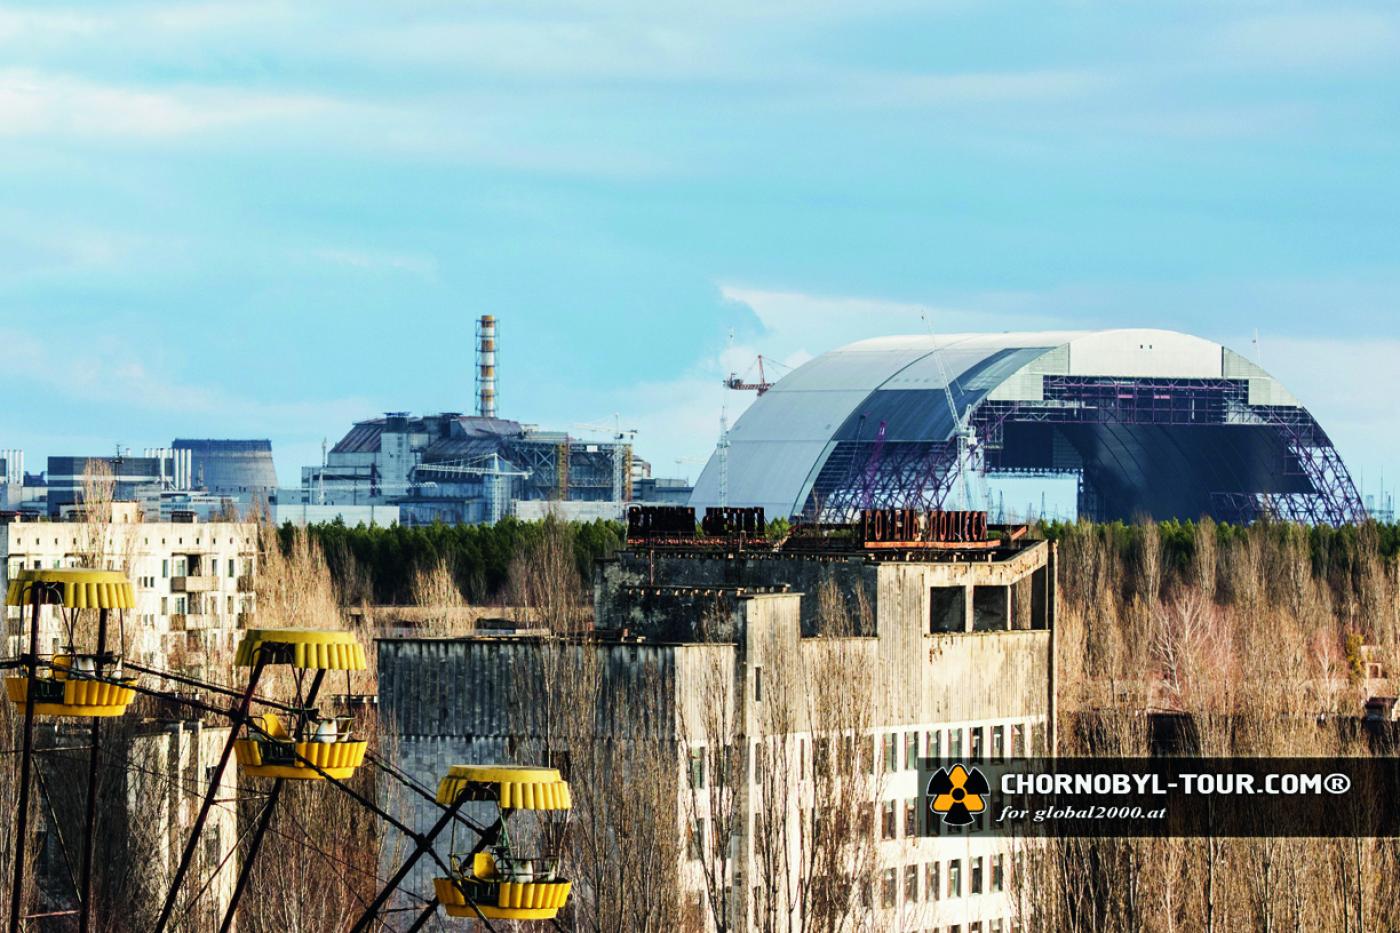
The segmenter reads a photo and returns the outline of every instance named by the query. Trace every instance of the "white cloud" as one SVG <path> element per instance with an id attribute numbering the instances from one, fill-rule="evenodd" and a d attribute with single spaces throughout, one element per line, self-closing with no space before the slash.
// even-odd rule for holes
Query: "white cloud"
<path id="1" fill-rule="evenodd" d="M 221 425 L 232 431 L 276 432 L 280 431 L 315 432 L 318 426 L 346 424 L 374 407 L 364 398 L 271 402 L 222 390 L 203 383 L 191 383 L 148 367 L 139 351 L 123 339 L 99 333 L 85 334 L 81 342 L 0 329 L 0 345 L 12 352 L 0 373 L 0 389 L 43 386 L 48 393 L 79 402 L 105 406 L 113 405 L 137 412 L 157 414 L 199 423 Z"/>
<path id="2" fill-rule="evenodd" d="M 0 71 L 0 136 L 29 136 L 125 139 L 165 139 L 272 121 L 291 121 L 334 108 L 334 101 L 305 94 L 248 92 L 206 87 L 175 87 L 156 90 L 94 82 L 72 75 L 13 68 Z"/>
<path id="3" fill-rule="evenodd" d="M 1213 34 L 1208 41 L 1208 50 L 1226 64 L 1288 68 L 1353 68 L 1378 63 L 1392 63 L 1400 50 L 1400 19 L 1392 12 L 1337 8 L 1318 11 L 1273 13 L 1236 20 Z"/>
<path id="4" fill-rule="evenodd" d="M 434 256 L 399 253 L 351 248 L 326 248 L 312 249 L 309 255 L 316 259 L 329 264 L 372 272 L 392 272 L 409 274 L 424 278 L 434 278 L 439 268 Z"/>
<path id="5" fill-rule="evenodd" d="M 833 86 L 840 89 L 841 100 L 860 106 L 919 108 L 955 105 L 985 105 L 1026 102 L 1035 103 L 1081 97 L 1102 88 L 1107 82 L 1105 75 L 1083 70 L 1029 70 L 1025 71 L 905 74 L 870 71 L 827 75 Z"/>
<path id="6" fill-rule="evenodd" d="M 952 303 L 937 301 L 922 303 L 861 296 L 837 296 L 727 284 L 719 286 L 724 299 L 740 303 L 753 310 L 766 331 L 765 343 L 775 342 L 783 354 L 798 350 L 814 355 L 855 339 L 898 334 L 949 333 L 976 331 L 1035 330 L 1060 327 L 1063 321 L 1028 306 L 1030 302 L 1012 293 L 974 293 Z"/>

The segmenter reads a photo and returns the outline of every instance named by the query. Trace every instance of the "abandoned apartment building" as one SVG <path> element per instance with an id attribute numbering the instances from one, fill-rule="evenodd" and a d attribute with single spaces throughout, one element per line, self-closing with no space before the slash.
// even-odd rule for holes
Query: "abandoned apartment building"
<path id="1" fill-rule="evenodd" d="M 1013 863 L 1007 842 L 978 831 L 921 836 L 919 758 L 977 761 L 1053 751 L 1055 558 L 1053 544 L 1026 538 L 1024 528 L 987 528 L 985 514 L 868 510 L 852 525 L 797 526 L 782 542 L 764 539 L 761 510 L 710 509 L 699 534 L 690 508 L 633 509 L 627 548 L 595 568 L 593 630 L 558 637 L 538 626 L 479 631 L 467 637 L 381 639 L 377 645 L 382 712 L 399 736 L 400 764 L 428 784 L 454 763 L 515 759 L 578 764 L 583 745 L 642 739 L 661 749 L 671 798 L 657 832 L 670 833 L 685 929 L 715 930 L 717 912 L 730 930 L 768 929 L 763 912 L 816 910 L 802 874 L 818 862 L 799 849 L 821 837 L 812 827 L 833 804 L 858 813 L 852 825 L 869 853 L 849 885 L 853 909 L 873 915 L 874 929 L 950 933 L 1007 933 L 1019 927 L 1008 892 Z M 859 768 L 858 794 L 840 800 L 825 793 L 838 760 Z M 571 715 L 586 722 L 582 731 L 560 723 Z M 719 781 L 730 782 L 732 793 L 713 793 Z"/>

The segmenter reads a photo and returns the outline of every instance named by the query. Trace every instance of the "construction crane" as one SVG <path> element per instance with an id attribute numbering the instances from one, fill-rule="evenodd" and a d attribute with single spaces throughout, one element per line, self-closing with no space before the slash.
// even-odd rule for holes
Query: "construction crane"
<path id="1" fill-rule="evenodd" d="M 605 421 L 593 423 L 580 423 L 572 424 L 571 427 L 586 432 L 611 435 L 614 441 L 632 443 L 639 431 L 634 428 L 623 428 L 620 414 L 615 412 L 612 416 L 613 422 L 610 426 Z"/>
<path id="2" fill-rule="evenodd" d="M 759 354 L 756 359 L 758 382 L 748 382 L 744 380 L 753 370 L 752 365 L 743 378 L 735 372 L 731 372 L 724 382 L 725 387 L 732 390 L 755 391 L 760 396 L 770 389 L 774 383 L 768 380 L 765 373 L 765 359 L 763 355 Z M 768 364 L 787 368 L 770 359 Z"/>

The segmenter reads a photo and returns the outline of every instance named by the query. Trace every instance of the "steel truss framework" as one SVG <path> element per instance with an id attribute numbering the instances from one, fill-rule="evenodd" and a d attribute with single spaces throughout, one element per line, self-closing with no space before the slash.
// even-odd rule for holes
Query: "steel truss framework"
<path id="1" fill-rule="evenodd" d="M 1192 426 L 1251 425 L 1273 429 L 1286 451 L 1279 475 L 1305 478 L 1312 491 L 1281 493 L 1242 489 L 1211 490 L 1211 500 L 1223 517 L 1246 522 L 1264 517 L 1331 525 L 1365 522 L 1367 514 L 1348 471 L 1324 430 L 1306 410 L 1294 406 L 1250 405 L 1247 379 L 1127 379 L 1044 376 L 1042 401 L 986 401 L 976 405 L 969 419 L 980 441 L 971 457 L 974 469 L 991 475 L 1078 476 L 1080 514 L 1096 518 L 1098 494 L 1082 466 L 1028 468 L 1002 462 L 1007 423 Z M 955 439 L 887 440 L 882 423 L 877 431 L 869 430 L 862 419 L 854 440 L 838 442 L 820 470 L 802 511 L 805 517 L 831 521 L 848 520 L 862 508 L 881 507 L 944 508 L 956 480 L 959 452 Z"/>
<path id="2" fill-rule="evenodd" d="M 217 765 L 206 775 L 207 789 L 166 894 L 156 929 L 158 933 L 180 922 L 205 890 L 204 886 L 181 905 L 183 888 L 201 832 L 218 793 L 240 727 L 267 739 L 272 738 L 251 711 L 254 704 L 288 713 L 306 712 L 306 707 L 277 702 L 255 693 L 264 665 L 260 658 L 242 689 L 124 661 L 126 668 L 175 684 L 195 687 L 232 701 L 228 706 L 205 702 L 177 691 L 95 676 L 90 679 L 128 686 L 140 694 L 178 704 L 212 717 L 227 719 L 231 733 Z M 403 834 L 414 848 L 395 874 L 382 885 L 374 900 L 359 916 L 353 929 L 360 932 L 381 923 L 381 915 L 413 867 L 426 856 L 450 872 L 433 843 L 454 822 L 479 837 L 474 853 L 498 839 L 501 821 L 483 827 L 460 812 L 464 798 L 446 806 L 439 804 L 434 794 L 371 753 L 365 760 L 437 810 L 438 818 L 425 833 L 415 830 L 293 748 L 289 754 L 304 766 L 316 772 L 324 782 Z M 19 802 L 15 832 L 17 846 L 10 892 L 9 931 L 17 933 L 24 928 L 23 898 L 28 806 L 31 784 L 36 690 L 27 691 L 22 721 L 23 753 L 19 774 Z M 84 833 L 84 866 L 79 897 L 80 929 L 87 930 L 92 920 L 92 851 L 96 825 L 96 771 L 100 747 L 98 724 L 94 719 Z M 255 842 L 249 846 L 220 929 L 229 930 L 281 787 L 278 780 L 258 819 Z M 37 657 L 37 636 L 42 585 L 34 586 L 29 654 L 0 662 L 0 670 L 22 669 L 32 682 L 40 669 L 52 666 Z M 410 930 L 418 930 L 437 913 L 438 899 L 434 896 L 419 899 L 425 904 Z M 99 639 L 105 648 L 108 611 L 101 610 Z M 319 671 L 304 704 L 315 700 L 324 671 Z M 496 929 L 469 899 L 478 921 L 488 930 Z"/>

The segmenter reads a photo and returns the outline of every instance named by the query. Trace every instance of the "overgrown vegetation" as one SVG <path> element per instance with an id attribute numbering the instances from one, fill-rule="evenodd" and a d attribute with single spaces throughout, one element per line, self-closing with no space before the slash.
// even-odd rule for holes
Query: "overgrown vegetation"
<path id="1" fill-rule="evenodd" d="M 1394 754 L 1383 740 L 1374 747 L 1354 725 L 1368 695 L 1396 695 L 1400 662 L 1400 576 L 1394 525 L 1336 529 L 1262 523 L 1244 528 L 1202 523 L 1051 525 L 1044 532 L 1059 542 L 1060 596 L 1057 629 L 1058 754 L 1136 757 L 1149 753 L 1149 716 L 1164 709 L 1188 718 L 1202 753 L 1215 756 L 1333 756 Z M 1388 907 L 1395 900 L 1400 856 L 1393 839 L 1089 839 L 1069 839 L 1028 850 L 1011 878 L 1020 923 L 1025 929 L 1166 931 L 1395 929 Z"/>
<path id="2" fill-rule="evenodd" d="M 475 605 L 502 598 L 510 582 L 512 561 L 539 545 L 559 522 L 552 518 L 531 522 L 507 518 L 493 525 L 449 525 L 373 527 L 349 527 L 340 522 L 308 526 L 309 535 L 321 550 L 344 604 L 411 605 L 416 603 L 415 581 L 444 567 L 464 598 Z M 599 521 L 566 524 L 574 566 L 583 585 L 591 585 L 594 560 L 611 554 L 623 544 L 625 530 L 620 522 Z M 277 532 L 284 552 L 290 551 L 297 534 L 289 523 Z"/>

